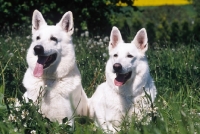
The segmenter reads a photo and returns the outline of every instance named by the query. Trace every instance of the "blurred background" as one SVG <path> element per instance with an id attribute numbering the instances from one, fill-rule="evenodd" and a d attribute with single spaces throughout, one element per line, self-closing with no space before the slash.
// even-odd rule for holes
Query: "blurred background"
<path id="1" fill-rule="evenodd" d="M 176 42 L 183 42 L 187 44 L 193 40 L 200 41 L 200 34 L 198 34 L 200 27 L 200 1 L 196 0 L 190 1 L 192 0 L 75 0 L 71 1 L 59 0 L 55 1 L 39 0 L 32 0 L 28 1 L 20 0 L 0 0 L 0 15 L 1 17 L 0 22 L 0 26 L 1 32 L 6 32 L 9 28 L 13 31 L 21 32 L 27 29 L 29 33 L 25 35 L 30 34 L 30 30 L 32 14 L 35 9 L 38 9 L 43 15 L 48 24 L 56 24 L 60 19 L 64 13 L 70 10 L 73 12 L 74 20 L 75 24 L 74 26 L 77 32 L 76 34 L 79 35 L 84 32 L 88 30 L 89 36 L 109 36 L 112 26 L 117 26 L 121 31 L 123 37 L 125 41 L 130 41 L 138 30 L 144 26 L 147 30 L 150 44 L 172 42 L 172 44 Z M 29 26 L 29 29 L 26 27 Z"/>

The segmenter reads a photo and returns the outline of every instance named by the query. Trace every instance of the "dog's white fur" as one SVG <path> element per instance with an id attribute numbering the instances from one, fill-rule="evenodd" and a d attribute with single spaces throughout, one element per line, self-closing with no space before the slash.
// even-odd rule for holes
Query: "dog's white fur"
<path id="1" fill-rule="evenodd" d="M 156 88 L 153 81 L 152 77 L 150 76 L 148 63 L 145 54 L 148 46 L 147 42 L 148 40 L 146 30 L 143 28 L 137 32 L 136 36 L 131 43 L 124 43 L 122 39 L 121 34 L 117 27 L 113 27 L 111 33 L 110 37 L 109 50 L 109 54 L 110 56 L 106 66 L 106 82 L 105 82 L 98 86 L 95 92 L 89 101 L 90 105 L 90 116 L 95 119 L 97 125 L 104 129 L 113 132 L 120 129 L 119 128 L 124 118 L 127 114 L 130 118 L 130 116 L 134 115 L 139 118 L 143 113 L 147 113 L 150 108 L 151 104 L 149 100 L 146 96 L 146 92 L 150 97 L 153 103 L 156 96 Z M 128 72 L 132 71 L 131 77 L 122 85 L 120 85 L 120 82 L 115 82 L 116 74 L 113 69 L 113 65 L 116 63 L 120 63 L 122 66 L 122 74 L 128 73 Z"/>
<path id="2" fill-rule="evenodd" d="M 62 119 L 66 117 L 70 120 L 69 124 L 73 124 L 74 119 L 73 118 L 74 114 L 86 116 L 88 111 L 87 101 L 87 97 L 82 87 L 80 73 L 77 67 L 75 60 L 75 56 L 74 47 L 72 41 L 72 36 L 74 28 L 73 25 L 73 16 L 71 11 L 66 12 L 63 16 L 59 23 L 55 25 L 47 25 L 47 24 L 42 15 L 38 10 L 35 10 L 33 14 L 32 21 L 32 42 L 28 51 L 26 59 L 28 64 L 28 68 L 24 76 L 23 84 L 27 91 L 25 92 L 24 97 L 32 100 L 40 104 L 40 111 L 44 116 L 48 118 L 52 121 L 57 121 L 62 124 Z M 44 69 L 42 75 L 34 74 L 37 65 L 36 64 L 39 56 L 35 55 L 34 48 L 37 45 L 41 45 L 44 49 L 44 55 L 47 56 L 56 53 L 57 57 L 56 59 L 48 68 Z"/>

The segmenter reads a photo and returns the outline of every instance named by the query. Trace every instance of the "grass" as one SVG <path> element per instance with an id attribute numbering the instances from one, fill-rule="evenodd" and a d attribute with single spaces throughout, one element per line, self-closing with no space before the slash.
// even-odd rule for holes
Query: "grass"
<path id="1" fill-rule="evenodd" d="M 200 122 L 199 118 L 200 114 L 200 91 L 199 93 L 200 87 L 200 43 L 194 41 L 189 44 L 184 45 L 179 43 L 173 44 L 168 44 L 155 46 L 149 45 L 149 49 L 147 52 L 147 56 L 151 71 L 151 74 L 154 79 L 158 93 L 155 103 L 157 109 L 157 113 L 149 124 L 144 124 L 144 122 L 138 122 L 133 118 L 131 123 L 125 122 L 127 123 L 122 124 L 122 130 L 118 133 L 122 134 L 126 133 L 143 134 L 172 134 L 176 133 L 185 134 L 192 133 L 190 134 L 200 133 Z M 38 108 L 31 103 L 25 103 L 21 97 L 25 90 L 22 84 L 22 78 L 27 67 L 26 58 L 26 52 L 31 42 L 31 40 L 28 34 L 18 34 L 18 36 L 12 34 L 0 35 L 0 107 L 0 133 L 4 134 L 23 133 L 47 133 L 51 134 L 60 133 L 73 133 L 78 134 L 82 133 L 86 134 L 95 133 L 99 134 L 103 133 L 101 129 L 96 127 L 92 121 L 85 118 L 76 117 L 76 121 L 74 131 L 70 126 L 66 125 L 67 121 L 66 119 L 62 125 L 55 122 L 50 122 L 48 119 L 44 118 L 37 112 Z M 74 36 L 74 42 L 77 62 L 81 73 L 83 86 L 89 98 L 92 95 L 96 87 L 105 80 L 104 69 L 105 71 L 105 64 L 108 58 L 107 48 L 108 46 L 108 37 L 101 38 L 97 36 L 92 38 L 86 37 L 78 37 Z M 21 103 L 22 107 L 18 107 L 17 102 Z"/>

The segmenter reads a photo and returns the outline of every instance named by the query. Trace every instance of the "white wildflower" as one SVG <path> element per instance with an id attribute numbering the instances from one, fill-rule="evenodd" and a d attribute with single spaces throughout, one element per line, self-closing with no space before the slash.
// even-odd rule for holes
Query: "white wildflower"
<path id="1" fill-rule="evenodd" d="M 32 134 L 36 134 L 36 130 L 33 130 L 29 133 Z"/>
<path id="2" fill-rule="evenodd" d="M 9 57 L 13 57 L 15 55 L 13 53 L 9 53 Z"/>
<path id="3" fill-rule="evenodd" d="M 14 128 L 14 132 L 17 132 L 19 130 L 16 128 Z"/>
<path id="4" fill-rule="evenodd" d="M 94 36 L 94 38 L 99 39 L 101 37 L 98 35 L 96 36 Z"/>
<path id="5" fill-rule="evenodd" d="M 10 121 L 14 120 L 15 117 L 11 114 L 10 114 L 8 118 L 9 122 Z"/>
<path id="6" fill-rule="evenodd" d="M 103 42 L 97 42 L 97 45 L 103 45 Z"/>
<path id="7" fill-rule="evenodd" d="M 20 101 L 16 98 L 15 99 L 15 106 L 17 111 L 19 111 L 19 107 L 21 107 Z"/>
<path id="8" fill-rule="evenodd" d="M 95 127 L 93 127 L 92 130 L 95 131 L 98 129 Z"/>
<path id="9" fill-rule="evenodd" d="M 84 33 L 81 33 L 81 37 L 85 36 L 84 35 Z"/>
<path id="10" fill-rule="evenodd" d="M 21 52 L 24 52 L 25 50 L 26 49 L 22 47 L 21 50 Z"/>
<path id="11" fill-rule="evenodd" d="M 10 114 L 8 118 L 9 121 L 12 121 L 17 122 L 17 117 L 11 114 Z"/>
<path id="12" fill-rule="evenodd" d="M 110 41 L 109 40 L 109 37 L 107 36 L 105 37 L 104 37 L 103 41 L 106 42 Z"/>
<path id="13" fill-rule="evenodd" d="M 163 101 L 163 108 L 166 108 L 168 104 L 167 103 L 164 99 Z"/>
<path id="14" fill-rule="evenodd" d="M 107 57 L 107 54 L 105 53 L 103 53 L 103 57 Z"/>
<path id="15" fill-rule="evenodd" d="M 195 65 L 193 69 L 196 70 L 199 68 L 196 66 Z"/>
<path id="16" fill-rule="evenodd" d="M 27 38 L 25 39 L 30 39 L 32 37 L 29 35 L 25 37 Z"/>
<path id="17" fill-rule="evenodd" d="M 23 114 L 21 115 L 22 119 L 25 119 L 26 116 Z"/>
<path id="18" fill-rule="evenodd" d="M 87 31 L 85 31 L 85 37 L 89 37 L 89 32 Z"/>
<path id="19" fill-rule="evenodd" d="M 22 112 L 21 118 L 22 116 L 22 119 L 26 119 L 24 118 L 30 113 L 28 111 L 24 110 Z"/>
<path id="20" fill-rule="evenodd" d="M 27 127 L 27 124 L 25 122 L 23 126 L 26 127 Z"/>
<path id="21" fill-rule="evenodd" d="M 87 45 L 93 44 L 92 43 L 92 39 L 90 39 L 89 41 L 88 39 Z"/>

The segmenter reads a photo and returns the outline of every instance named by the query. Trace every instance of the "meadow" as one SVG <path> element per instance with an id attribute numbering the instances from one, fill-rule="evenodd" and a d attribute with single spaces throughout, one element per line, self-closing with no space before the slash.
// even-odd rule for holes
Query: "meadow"
<path id="1" fill-rule="evenodd" d="M 200 133 L 200 76 L 200 43 L 193 40 L 188 44 L 174 42 L 166 43 L 159 43 L 158 41 L 156 46 L 149 44 L 149 48 L 146 54 L 149 63 L 151 74 L 154 79 L 158 92 L 154 107 L 153 108 L 154 112 L 148 116 L 153 120 L 147 122 L 146 120 L 139 122 L 133 117 L 131 122 L 125 121 L 121 126 L 122 130 L 118 134 L 173 134 L 177 133 L 184 134 L 196 134 Z M 60 134 L 68 133 L 81 134 L 89 134 L 94 133 L 99 134 L 103 133 L 101 129 L 96 127 L 93 121 L 85 117 L 76 117 L 75 127 L 73 128 L 67 125 L 67 119 L 64 120 L 62 125 L 60 125 L 56 122 L 51 122 L 47 119 L 42 117 L 37 111 L 38 107 L 34 106 L 32 102 L 25 103 L 21 96 L 25 91 L 22 82 L 23 76 L 27 67 L 26 58 L 26 52 L 31 42 L 31 37 L 29 32 L 23 32 L 29 29 L 31 32 L 30 28 L 23 28 L 14 33 L 8 29 L 6 33 L 0 35 L 0 116 L 0 134 L 19 134 L 23 133 L 40 134 Z M 78 36 L 74 33 L 73 41 L 74 43 L 77 63 L 82 77 L 82 84 L 89 98 L 94 93 L 96 86 L 105 81 L 105 74 L 104 74 L 106 62 L 108 58 L 108 53 L 107 49 L 109 40 L 109 35 L 105 37 L 96 36 L 92 37 L 88 37 L 88 33 L 86 32 Z"/>

